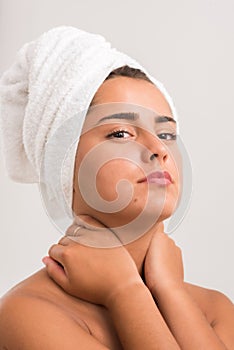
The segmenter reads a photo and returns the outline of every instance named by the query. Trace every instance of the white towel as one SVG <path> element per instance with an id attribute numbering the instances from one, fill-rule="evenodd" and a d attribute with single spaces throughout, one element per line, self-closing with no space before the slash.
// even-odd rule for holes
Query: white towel
<path id="1" fill-rule="evenodd" d="M 38 183 L 45 180 L 41 178 L 41 164 L 48 141 L 52 139 L 55 132 L 64 122 L 75 115 L 79 115 L 79 127 L 76 132 L 81 131 L 85 116 L 82 112 L 87 110 L 97 90 L 111 71 L 125 65 L 141 69 L 162 92 L 170 105 L 174 118 L 178 119 L 172 100 L 161 83 L 156 80 L 135 60 L 111 47 L 109 43 L 100 35 L 89 33 L 73 27 L 63 26 L 54 28 L 43 34 L 35 41 L 25 44 L 19 52 L 15 63 L 2 76 L 0 82 L 0 114 L 3 149 L 7 171 L 10 178 L 18 182 L 31 183 Z M 65 167 L 61 173 L 62 179 L 51 180 L 50 201 L 56 192 L 60 192 L 58 188 L 62 183 L 62 191 L 56 199 L 61 200 L 61 193 L 65 199 L 69 209 L 72 205 L 73 177 L 75 152 L 72 156 L 68 157 L 63 165 Z M 67 141 L 71 140 L 68 127 L 66 133 Z M 66 145 L 64 141 L 62 155 Z M 47 161 L 49 156 L 50 151 L 47 151 Z"/>

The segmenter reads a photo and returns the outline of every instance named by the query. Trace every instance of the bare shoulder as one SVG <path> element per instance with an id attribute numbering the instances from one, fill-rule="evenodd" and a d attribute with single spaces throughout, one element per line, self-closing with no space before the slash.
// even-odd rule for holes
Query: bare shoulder
<path id="1" fill-rule="evenodd" d="M 187 290 L 201 309 L 205 315 L 208 321 L 216 333 L 223 342 L 228 345 L 232 348 L 234 341 L 234 334 L 233 330 L 234 326 L 234 305 L 230 299 L 224 294 L 216 290 L 204 288 L 199 286 L 188 283 L 186 283 Z"/>
<path id="2" fill-rule="evenodd" d="M 11 295 L 3 298 L 0 302 L 0 349 L 5 349 L 9 350 L 14 349 L 33 350 L 46 349 L 50 350 L 55 349 L 72 349 L 76 348 L 83 349 L 87 349 L 108 350 L 105 346 L 100 343 L 86 331 L 85 327 L 80 322 L 80 324 L 55 304 L 49 302 L 35 297 L 23 295 Z"/>
<path id="3" fill-rule="evenodd" d="M 77 313 L 73 315 L 65 305 L 58 306 L 59 302 L 55 299 L 47 298 L 46 293 L 41 293 L 35 294 L 28 287 L 28 281 L 23 285 L 8 293 L 0 300 L 0 349 L 9 350 L 14 349 L 31 350 L 48 349 L 46 350 L 59 349 L 72 349 L 76 348 L 83 349 L 88 349 L 107 350 L 108 348 L 91 335 L 87 326 L 77 315 Z"/>
<path id="4" fill-rule="evenodd" d="M 189 283 L 185 283 L 187 290 L 194 299 L 195 300 L 211 322 L 213 325 L 217 320 L 217 316 L 226 311 L 234 312 L 234 306 L 232 302 L 226 295 L 219 291 L 212 289 L 205 288 L 200 286 Z"/>

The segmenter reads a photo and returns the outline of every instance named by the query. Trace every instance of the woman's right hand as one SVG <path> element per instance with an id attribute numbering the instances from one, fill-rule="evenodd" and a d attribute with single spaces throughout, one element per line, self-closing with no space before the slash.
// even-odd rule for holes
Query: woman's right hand
<path id="1" fill-rule="evenodd" d="M 96 304 L 101 304 L 108 307 L 113 299 L 122 289 L 135 284 L 144 284 L 139 274 L 135 263 L 128 252 L 116 237 L 112 237 L 113 233 L 107 228 L 103 227 L 101 231 L 84 227 L 80 227 L 78 231 L 79 235 L 75 237 L 71 236 L 66 236 L 61 239 L 58 244 L 53 245 L 49 251 L 49 257 L 45 257 L 43 260 L 49 275 L 54 281 L 68 293 L 74 296 Z M 92 242 L 92 247 L 83 245 Z M 107 248 L 108 242 L 112 248 Z M 71 227 L 76 228 L 76 223 Z M 100 248 L 100 246 L 105 246 L 105 248 Z"/>
<path id="2" fill-rule="evenodd" d="M 155 349 L 155 343 L 159 349 L 179 349 L 177 344 L 161 315 L 154 301 L 150 292 L 142 280 L 139 274 L 135 263 L 125 248 L 118 240 L 108 228 L 105 228 L 100 232 L 95 224 L 94 230 L 82 227 L 77 231 L 78 235 L 75 242 L 72 236 L 62 238 L 58 244 L 51 247 L 49 253 L 50 257 L 44 258 L 49 276 L 68 293 L 74 296 L 96 304 L 100 304 L 105 306 L 112 321 L 121 343 L 124 349 Z M 86 338 L 83 344 L 90 344 L 86 346 L 91 349 L 98 347 L 91 344 L 91 336 L 88 343 Z M 72 234 L 75 228 L 73 225 L 68 233 Z M 83 245 L 88 242 L 96 247 Z M 111 248 L 107 248 L 109 241 Z M 99 248 L 103 246 L 106 248 Z"/>

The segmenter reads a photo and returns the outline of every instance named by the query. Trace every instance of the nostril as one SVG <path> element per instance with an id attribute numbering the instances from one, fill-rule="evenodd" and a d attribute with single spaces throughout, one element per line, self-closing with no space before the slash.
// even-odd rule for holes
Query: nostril
<path id="1" fill-rule="evenodd" d="M 158 157 L 158 154 L 153 154 L 150 156 L 150 160 L 154 160 L 153 159 Z"/>

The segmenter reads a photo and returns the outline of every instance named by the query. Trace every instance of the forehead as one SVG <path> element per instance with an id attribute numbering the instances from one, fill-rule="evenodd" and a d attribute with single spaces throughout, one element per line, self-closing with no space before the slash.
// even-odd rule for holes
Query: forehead
<path id="1" fill-rule="evenodd" d="M 172 117 L 168 115 L 155 113 L 155 110 L 131 103 L 123 102 L 111 102 L 109 103 L 105 102 L 91 106 L 86 116 L 85 121 L 83 126 L 82 133 L 83 134 L 90 130 L 95 130 L 95 128 L 100 126 L 114 124 L 129 124 L 143 128 L 150 131 L 154 130 L 155 132 L 155 127 L 160 127 L 160 125 L 164 124 L 164 126 L 170 124 L 173 129 L 176 129 L 176 120 Z"/>
<path id="2" fill-rule="evenodd" d="M 107 80 L 100 86 L 95 95 L 92 102 L 92 106 L 94 105 L 115 102 L 120 102 L 138 105 L 151 110 L 160 115 L 165 115 L 172 116 L 172 112 L 168 103 L 164 96 L 158 88 L 153 84 L 142 79 L 137 79 L 125 77 L 118 77 Z"/>

